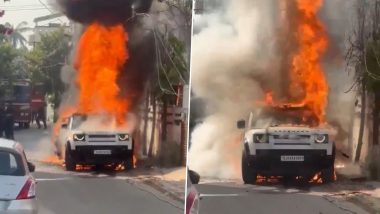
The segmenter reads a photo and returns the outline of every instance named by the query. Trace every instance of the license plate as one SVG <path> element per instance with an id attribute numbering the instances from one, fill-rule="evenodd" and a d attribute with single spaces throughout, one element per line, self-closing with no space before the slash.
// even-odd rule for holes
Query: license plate
<path id="1" fill-rule="evenodd" d="M 300 162 L 304 161 L 304 156 L 281 156 L 281 161 L 286 162 Z"/>
<path id="2" fill-rule="evenodd" d="M 94 154 L 97 155 L 110 155 L 111 154 L 111 150 L 94 150 Z"/>

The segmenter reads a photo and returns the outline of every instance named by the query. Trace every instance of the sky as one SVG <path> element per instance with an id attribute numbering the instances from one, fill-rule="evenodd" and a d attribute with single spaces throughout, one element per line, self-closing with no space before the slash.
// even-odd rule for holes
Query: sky
<path id="1" fill-rule="evenodd" d="M 33 21 L 35 18 L 47 15 L 58 12 L 58 11 L 54 5 L 54 0 L 11 0 L 4 2 L 4 0 L 0 0 L 0 10 L 5 10 L 5 13 L 3 17 L 0 17 L 0 24 L 3 24 L 7 22 L 15 26 L 21 22 L 26 21 L 30 27 L 34 27 L 35 25 Z M 67 18 L 63 17 L 59 19 L 63 22 L 68 22 Z M 61 22 L 58 20 L 53 20 L 50 22 Z M 44 3 L 47 7 L 47 8 L 43 5 Z"/>

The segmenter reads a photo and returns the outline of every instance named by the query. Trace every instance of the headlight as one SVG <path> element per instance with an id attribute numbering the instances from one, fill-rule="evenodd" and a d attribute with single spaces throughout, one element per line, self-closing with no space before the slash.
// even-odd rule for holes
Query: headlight
<path id="1" fill-rule="evenodd" d="M 326 134 L 320 135 L 322 134 L 319 134 L 315 136 L 315 142 L 320 144 L 323 143 L 328 143 L 328 135 Z"/>
<path id="2" fill-rule="evenodd" d="M 253 135 L 254 143 L 268 143 L 268 138 L 266 134 L 255 134 Z"/>
<path id="3" fill-rule="evenodd" d="M 129 140 L 129 135 L 127 134 L 119 134 L 118 137 L 120 141 L 125 141 Z"/>
<path id="4" fill-rule="evenodd" d="M 83 134 L 74 134 L 73 137 L 74 141 L 85 141 L 85 135 Z"/>

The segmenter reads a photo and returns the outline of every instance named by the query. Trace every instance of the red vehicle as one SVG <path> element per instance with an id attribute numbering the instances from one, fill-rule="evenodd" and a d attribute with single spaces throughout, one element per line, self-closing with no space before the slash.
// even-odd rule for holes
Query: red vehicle
<path id="1" fill-rule="evenodd" d="M 18 79 L 14 80 L 11 87 L 9 81 L 3 80 L 1 81 L 1 85 L 5 86 L 6 90 L 5 102 L 9 105 L 12 105 L 14 112 L 14 122 L 18 123 L 19 127 L 29 128 L 30 124 L 32 121 L 34 113 L 41 107 L 45 107 L 45 95 L 42 84 L 37 84 L 33 86 L 30 79 Z"/>

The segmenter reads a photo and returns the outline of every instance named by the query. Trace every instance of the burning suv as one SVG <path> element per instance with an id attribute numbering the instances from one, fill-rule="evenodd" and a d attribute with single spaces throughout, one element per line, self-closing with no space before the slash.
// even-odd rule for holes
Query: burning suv
<path id="1" fill-rule="evenodd" d="M 244 183 L 249 184 L 255 183 L 258 175 L 263 176 L 282 176 L 286 179 L 290 179 L 299 176 L 309 181 L 318 173 L 320 173 L 320 177 L 325 184 L 334 181 L 335 177 L 334 167 L 335 153 L 335 145 L 334 141 L 335 133 L 333 129 L 325 127 L 305 125 L 301 118 L 298 122 L 293 113 L 300 114 L 290 109 L 283 111 L 284 114 L 273 114 L 270 112 L 261 110 L 258 114 L 251 113 L 249 117 L 248 124 L 243 120 L 237 122 L 238 129 L 245 129 L 243 141 L 242 164 L 242 176 Z"/>
<path id="2" fill-rule="evenodd" d="M 58 151 L 57 152 L 59 156 L 64 157 L 65 164 L 67 171 L 74 171 L 76 168 L 76 164 L 102 165 L 119 164 L 124 164 L 126 169 L 133 169 L 133 157 L 134 143 L 131 135 L 125 131 L 106 130 L 108 128 L 104 128 L 105 131 L 98 131 L 94 128 L 86 126 L 87 116 L 76 114 L 64 120 L 66 121 L 61 125 L 61 129 L 56 142 Z"/>

